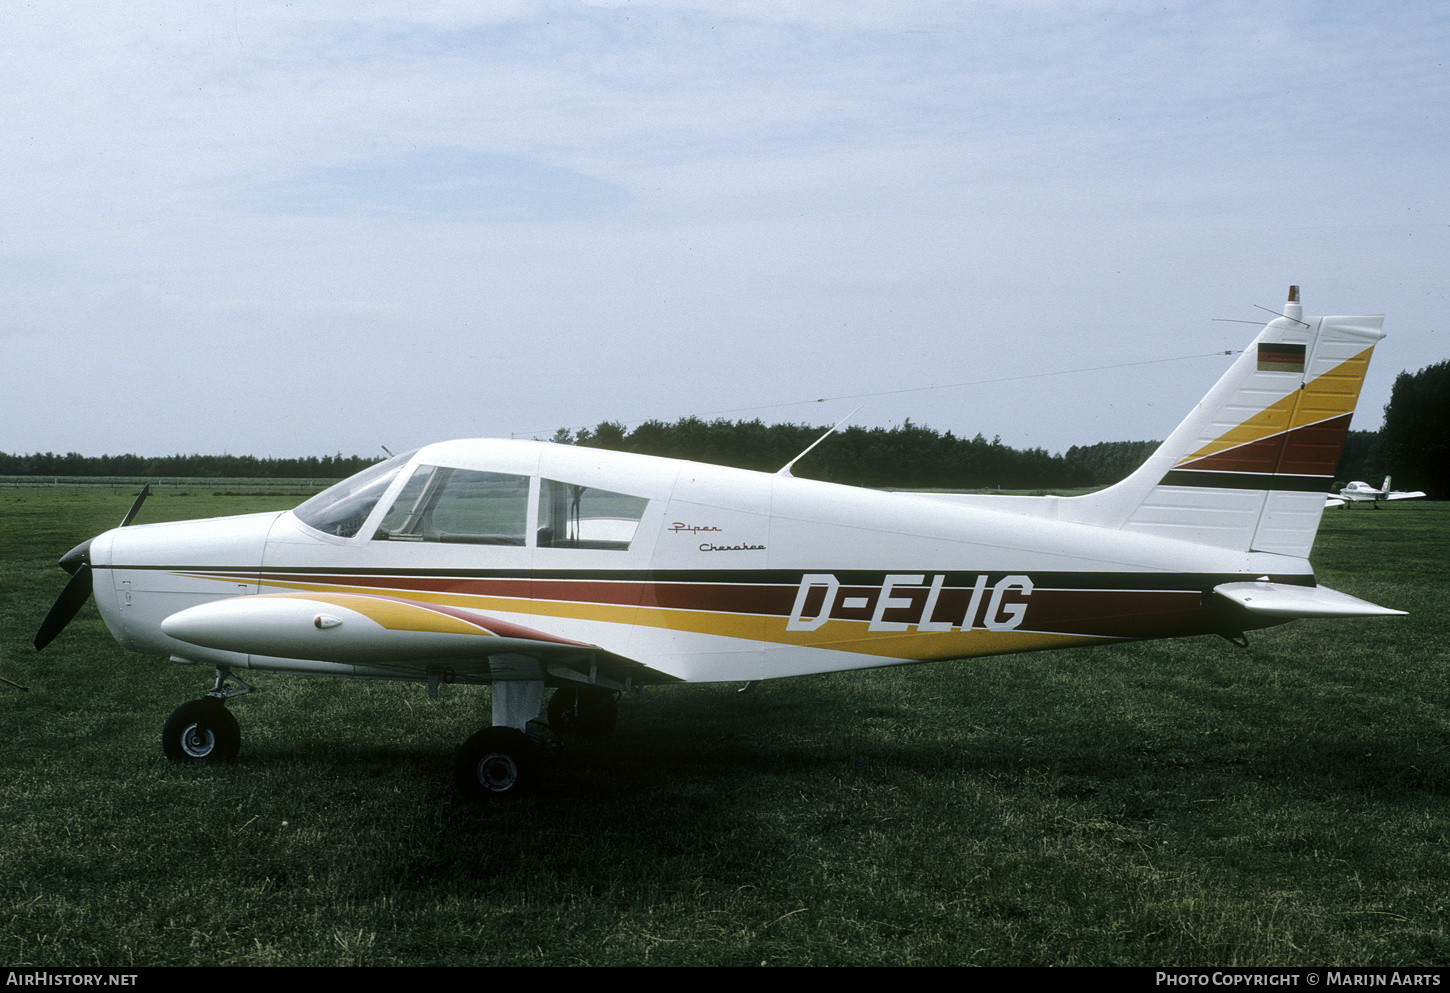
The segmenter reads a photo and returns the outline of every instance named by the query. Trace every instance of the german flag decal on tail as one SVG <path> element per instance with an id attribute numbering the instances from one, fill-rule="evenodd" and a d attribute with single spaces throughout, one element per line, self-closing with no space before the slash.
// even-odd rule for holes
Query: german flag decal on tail
<path id="1" fill-rule="evenodd" d="M 1302 374 L 1304 370 L 1305 346 L 1301 344 L 1265 343 L 1259 345 L 1257 351 L 1258 359 L 1257 372 L 1284 372 Z"/>

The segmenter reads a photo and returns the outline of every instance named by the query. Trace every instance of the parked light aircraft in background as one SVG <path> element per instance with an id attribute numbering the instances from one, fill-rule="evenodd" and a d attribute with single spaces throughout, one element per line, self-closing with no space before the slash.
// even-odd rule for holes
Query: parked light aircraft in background
<path id="1" fill-rule="evenodd" d="M 251 689 L 238 672 L 300 673 L 386 679 L 492 684 L 492 723 L 462 745 L 455 768 L 462 789 L 479 796 L 517 794 L 538 780 L 538 736 L 528 731 L 550 686 L 549 726 L 598 734 L 613 730 L 619 694 L 669 682 L 741 681 L 1141 639 L 1217 633 L 1242 643 L 1244 632 L 1301 618 L 1400 614 L 1318 585 L 1307 559 L 1382 317 L 1303 317 L 1295 286 L 1287 304 L 1142 468 L 1111 488 L 1072 498 L 889 493 L 703 464 L 541 442 L 474 440 L 437 443 L 377 464 L 287 511 L 199 521 L 131 526 L 140 499 L 120 525 L 74 548 L 60 561 L 72 577 L 35 638 L 38 649 L 55 637 L 93 591 L 108 629 L 125 648 L 217 668 L 214 687 L 165 721 L 162 748 L 177 761 L 231 759 L 241 738 L 227 702 Z"/>
<path id="2" fill-rule="evenodd" d="M 1386 476 L 1381 488 L 1377 489 L 1362 481 L 1353 481 L 1337 495 L 1332 495 L 1326 498 L 1326 508 L 1346 506 L 1355 502 L 1371 502 L 1377 510 L 1380 500 L 1400 500 L 1426 497 L 1425 491 L 1391 491 L 1391 477 Z"/>

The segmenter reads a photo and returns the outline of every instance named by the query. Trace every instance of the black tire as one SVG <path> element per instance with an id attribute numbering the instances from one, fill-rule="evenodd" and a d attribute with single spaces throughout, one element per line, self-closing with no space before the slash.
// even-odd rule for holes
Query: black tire
<path id="1" fill-rule="evenodd" d="M 538 747 L 521 731 L 507 726 L 495 726 L 480 731 L 468 739 L 459 751 L 455 766 L 456 783 L 465 796 L 474 799 L 497 799 L 526 794 L 538 785 L 540 760 Z"/>
<path id="2" fill-rule="evenodd" d="M 167 758 L 176 762 L 198 764 L 234 761 L 240 748 L 240 733 L 237 721 L 221 702 L 210 698 L 203 698 L 182 705 L 172 712 L 165 723 L 162 732 L 163 751 Z"/>
<path id="3" fill-rule="evenodd" d="M 618 711 L 616 692 L 594 688 L 574 688 L 566 687 L 555 690 L 548 707 L 548 721 L 550 728 L 560 735 L 575 733 L 590 737 L 606 737 L 616 728 Z"/>

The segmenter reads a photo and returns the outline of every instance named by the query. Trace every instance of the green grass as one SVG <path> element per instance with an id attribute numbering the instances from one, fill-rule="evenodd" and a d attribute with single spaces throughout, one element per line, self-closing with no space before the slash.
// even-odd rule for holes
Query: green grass
<path id="1" fill-rule="evenodd" d="M 0 960 L 10 965 L 329 964 L 803 964 L 1450 965 L 1450 649 L 1450 505 L 1425 503 L 1327 514 L 1314 557 L 1321 583 L 1412 613 L 1405 619 L 1304 622 L 1250 634 L 1250 649 L 1201 638 L 768 682 L 742 696 L 731 685 L 656 688 L 622 702 L 619 731 L 605 742 L 552 753 L 542 794 L 493 808 L 455 800 L 449 785 L 452 750 L 489 718 L 487 689 L 445 687 L 433 702 L 421 686 L 257 675 L 258 692 L 233 704 L 244 731 L 241 759 L 229 768 L 176 768 L 160 757 L 159 727 L 172 708 L 209 687 L 211 672 L 121 652 L 89 606 L 44 654 L 28 642 L 65 580 L 54 560 L 73 544 L 120 521 L 131 494 L 72 493 L 63 488 L 1 490 L 0 675 L 30 685 L 28 694 L 0 685 Z M 140 521 L 260 510 L 291 498 L 215 495 L 203 487 L 153 496 Z"/>

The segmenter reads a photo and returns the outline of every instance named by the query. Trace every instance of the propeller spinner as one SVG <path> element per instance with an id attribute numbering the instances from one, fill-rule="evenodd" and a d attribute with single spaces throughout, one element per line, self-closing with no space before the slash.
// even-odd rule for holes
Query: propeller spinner
<path id="1" fill-rule="evenodd" d="M 59 560 L 60 567 L 72 576 L 39 628 L 33 642 L 37 650 L 43 649 L 63 630 L 89 598 L 93 590 L 92 568 L 90 562 L 90 548 L 93 537 L 74 547 Z M 150 487 L 148 483 L 139 494 L 119 526 L 124 528 L 133 521 L 150 492 Z"/>

